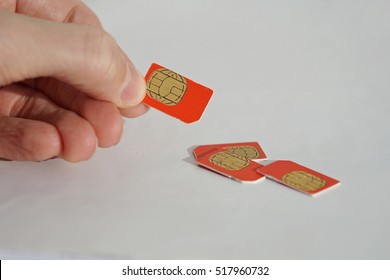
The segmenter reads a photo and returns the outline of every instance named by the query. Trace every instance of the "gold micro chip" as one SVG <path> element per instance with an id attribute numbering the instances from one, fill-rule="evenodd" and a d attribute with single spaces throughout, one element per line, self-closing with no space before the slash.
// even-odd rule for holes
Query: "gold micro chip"
<path id="1" fill-rule="evenodd" d="M 255 159 L 259 157 L 260 156 L 260 152 L 255 148 L 251 146 L 233 146 L 229 147 L 225 147 L 224 149 L 228 150 L 228 151 L 233 153 L 239 156 L 249 159 Z"/>
<path id="2" fill-rule="evenodd" d="M 303 171 L 293 171 L 281 177 L 283 182 L 284 182 L 288 185 L 295 187 L 304 191 L 315 191 L 319 189 L 320 189 L 326 185 L 326 181 L 323 179 L 319 177 Z"/>
<path id="3" fill-rule="evenodd" d="M 174 72 L 164 68 L 161 68 L 154 71 L 150 76 L 147 82 L 147 94 L 152 98 L 166 105 L 171 106 L 177 105 L 182 99 L 187 89 L 187 81 L 180 75 Z"/>
<path id="4" fill-rule="evenodd" d="M 214 154 L 209 157 L 209 161 L 214 164 L 228 170 L 238 170 L 242 169 L 250 164 L 250 160 L 246 158 L 240 156 L 234 153 L 230 152 L 221 152 Z"/>

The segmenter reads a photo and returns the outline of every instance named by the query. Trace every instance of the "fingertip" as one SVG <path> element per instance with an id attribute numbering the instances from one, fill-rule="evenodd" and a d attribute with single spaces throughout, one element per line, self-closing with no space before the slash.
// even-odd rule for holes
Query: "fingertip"
<path id="1" fill-rule="evenodd" d="M 95 101 L 94 105 L 95 105 L 94 111 L 96 115 L 94 116 L 89 116 L 88 120 L 90 121 L 95 130 L 98 140 L 98 146 L 104 148 L 113 146 L 119 143 L 122 135 L 123 129 L 123 120 L 118 108 L 114 104 L 107 102 L 99 102 Z M 91 109 L 93 108 L 91 105 Z"/>
<path id="2" fill-rule="evenodd" d="M 31 127 L 31 133 L 28 137 L 28 143 L 25 143 L 25 147 L 30 147 L 29 151 L 32 157 L 27 160 L 39 161 L 46 160 L 53 157 L 57 156 L 61 151 L 62 147 L 62 143 L 61 138 L 58 132 L 55 127 L 49 124 L 40 122 L 34 127 L 35 128 Z"/>
<path id="3" fill-rule="evenodd" d="M 143 103 L 140 103 L 134 107 L 128 108 L 124 108 L 120 109 L 120 111 L 123 117 L 130 118 L 135 118 L 147 113 L 149 110 L 151 108 Z"/>
<path id="4" fill-rule="evenodd" d="M 61 158 L 69 162 L 75 163 L 90 160 L 95 153 L 95 152 L 98 146 L 98 142 L 97 138 L 85 137 L 84 137 L 77 147 L 73 146 L 68 148 L 66 144 L 64 144 L 64 148 L 59 156 Z"/>
<path id="5" fill-rule="evenodd" d="M 98 146 L 98 140 L 94 130 L 91 124 L 83 118 L 79 117 L 75 114 L 68 113 L 64 114 L 63 118 L 56 122 L 55 125 L 58 129 L 61 136 L 63 145 L 61 155 L 60 153 L 59 157 L 67 161 L 72 162 L 76 162 L 85 161 L 91 158 L 94 154 Z"/>

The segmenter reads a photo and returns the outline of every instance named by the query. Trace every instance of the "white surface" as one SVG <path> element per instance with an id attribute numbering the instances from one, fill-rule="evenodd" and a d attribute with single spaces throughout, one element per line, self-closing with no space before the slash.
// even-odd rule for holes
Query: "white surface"
<path id="1" fill-rule="evenodd" d="M 35 252 L 40 256 L 90 256 L 98 258 L 227 259 L 375 259 L 390 258 L 390 191 L 388 179 L 390 175 L 390 93 L 390 32 L 389 1 L 179 1 L 86 1 L 100 17 L 106 29 L 114 36 L 144 73 L 152 62 L 159 63 L 215 90 L 214 97 L 202 120 L 189 126 L 154 110 L 141 118 L 127 121 L 122 142 L 115 149 L 99 150 L 92 160 L 78 164 L 69 164 L 59 160 L 35 163 L 0 162 L 1 181 L 0 186 L 0 252 Z M 316 198 L 312 198 L 270 181 L 244 185 L 195 166 L 189 151 L 193 145 L 258 140 L 270 159 L 290 159 L 342 181 L 339 187 Z M 4 253 L 1 257 L 15 257 L 14 253 Z"/>

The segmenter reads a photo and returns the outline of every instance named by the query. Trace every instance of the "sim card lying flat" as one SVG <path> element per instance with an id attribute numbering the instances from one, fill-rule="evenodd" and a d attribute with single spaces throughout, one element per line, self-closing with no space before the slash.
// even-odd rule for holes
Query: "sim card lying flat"
<path id="1" fill-rule="evenodd" d="M 214 91 L 176 73 L 157 64 L 152 64 L 146 75 L 146 89 L 147 93 L 143 101 L 146 104 L 169 115 L 179 119 L 186 123 L 191 123 L 199 120 L 201 117 Z"/>
<path id="2" fill-rule="evenodd" d="M 249 158 L 243 157 L 233 151 L 218 148 L 210 151 L 210 152 L 202 154 L 202 156 L 197 158 L 197 163 L 218 173 L 241 182 L 255 182 L 266 177 L 256 171 L 260 167 L 262 167 L 262 165 L 253 161 Z"/>
<path id="3" fill-rule="evenodd" d="M 264 175 L 268 178 L 290 187 L 294 189 L 312 196 L 317 194 L 333 186 L 337 185 L 340 182 L 336 180 L 325 175 L 300 165 L 294 162 L 290 161 L 283 160 L 279 160 L 259 168 L 256 171 Z"/>
<path id="4" fill-rule="evenodd" d="M 219 149 L 223 149 L 227 151 L 232 152 L 242 157 L 254 160 L 266 159 L 267 158 L 259 143 L 257 142 L 243 142 L 239 143 L 216 144 L 210 145 L 201 145 L 194 148 L 193 153 L 196 159 L 214 150 Z"/>

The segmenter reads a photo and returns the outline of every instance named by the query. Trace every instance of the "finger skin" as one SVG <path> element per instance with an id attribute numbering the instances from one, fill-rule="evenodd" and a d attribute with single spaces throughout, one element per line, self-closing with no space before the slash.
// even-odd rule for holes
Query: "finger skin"
<path id="1" fill-rule="evenodd" d="M 150 107 L 142 103 L 132 108 L 126 108 L 120 109 L 121 115 L 127 118 L 135 118 L 140 116 L 148 112 L 150 108 Z"/>
<path id="2" fill-rule="evenodd" d="M 11 85 L 1 89 L 0 95 L 0 99 L 2 106 L 0 106 L 0 115 L 12 117 L 16 118 L 29 119 L 49 124 L 57 129 L 61 142 L 61 150 L 58 155 L 62 158 L 68 161 L 75 162 L 86 160 L 92 156 L 97 146 L 97 140 L 96 135 L 92 126 L 89 122 L 71 111 L 66 110 L 56 105 L 52 102 L 43 94 L 29 88 L 16 85 Z M 46 134 L 40 134 L 41 137 L 46 137 Z"/>
<path id="3" fill-rule="evenodd" d="M 86 96 L 81 92 L 76 89 L 53 78 L 41 78 L 39 79 L 29 80 L 24 83 L 29 86 L 42 92 L 47 96 L 55 103 L 59 106 L 74 112 L 90 122 L 94 129 L 98 140 L 99 147 L 109 147 L 117 144 L 121 138 L 123 127 L 123 120 L 118 108 L 113 103 L 102 101 L 92 99 Z"/>
<path id="4" fill-rule="evenodd" d="M 18 106 L 14 106 L 9 114 L 31 119 L 18 119 L 2 115 L 1 111 L 9 105 L 0 102 L 0 127 L 9 135 L 0 138 L 0 157 L 22 160 L 41 160 L 58 155 L 69 161 L 77 161 L 88 159 L 93 153 L 96 147 L 96 140 L 100 147 L 108 147 L 117 144 L 122 134 L 123 122 L 120 114 L 126 117 L 136 117 L 145 113 L 149 108 L 141 103 L 146 91 L 143 75 L 138 72 L 124 53 L 119 48 L 113 38 L 103 30 L 98 18 L 85 4 L 78 0 L 0 0 L 0 8 L 5 8 L 13 13 L 8 13 L 0 10 L 0 101 L 4 86 L 30 78 L 50 76 L 55 78 L 41 78 L 34 81 L 57 80 L 53 93 L 47 86 L 46 91 L 37 86 L 31 87 L 40 93 L 32 99 L 32 95 L 26 100 L 45 100 L 45 105 L 40 102 L 27 102 L 30 110 L 22 110 L 17 114 L 15 109 L 24 102 L 18 102 Z M 9 142 L 11 130 L 18 137 Z M 17 149 L 6 149 L 13 143 Z M 50 148 L 46 141 L 50 142 L 55 148 Z M 51 99 L 47 101 L 41 92 Z M 46 106 L 46 110 L 36 111 Z M 61 22 L 74 23 L 65 25 Z M 74 110 L 75 114 L 66 110 Z M 75 134 L 76 138 L 68 137 Z M 41 151 L 46 146 L 47 150 Z M 33 151 L 30 147 L 36 147 Z"/>
<path id="5" fill-rule="evenodd" d="M 60 22 L 69 22 L 92 25 L 101 26 L 100 22 L 96 15 L 82 2 L 78 0 L 7 0 L 0 0 L 0 8 L 6 9 L 10 11 L 38 18 Z"/>
<path id="6" fill-rule="evenodd" d="M 92 157 L 97 147 L 98 142 L 94 131 L 91 125 L 85 120 L 74 113 L 69 111 L 59 110 L 55 110 L 47 112 L 41 112 L 41 114 L 36 116 L 39 120 L 45 121 L 55 126 L 60 133 L 63 145 L 63 149 L 59 155 L 59 157 L 71 162 L 76 162 L 88 160 Z"/>
<path id="7" fill-rule="evenodd" d="M 24 81 L 25 84 L 32 88 L 37 89 L 42 92 L 58 105 L 62 107 L 75 112 L 90 122 L 94 128 L 99 142 L 99 147 L 109 147 L 117 144 L 121 138 L 123 126 L 123 121 L 121 116 L 128 118 L 136 118 L 146 113 L 150 108 L 150 107 L 142 103 L 134 107 L 119 109 L 111 103 L 102 101 L 94 100 L 85 96 L 80 92 L 74 88 L 60 82 L 52 78 L 42 78 Z"/>
<path id="8" fill-rule="evenodd" d="M 110 35 L 100 28 L 93 26 L 74 24 L 64 24 L 37 19 L 0 10 L 0 37 L 3 41 L 0 45 L 0 86 L 24 80 L 29 78 L 44 77 L 54 77 L 73 86 L 93 98 L 111 102 L 121 108 L 135 106 L 141 102 L 145 94 L 145 82 L 143 77 L 132 64 L 128 63 L 114 40 Z"/>
<path id="9" fill-rule="evenodd" d="M 51 158 L 60 154 L 62 147 L 61 138 L 56 128 L 49 124 L 39 121 L 0 116 L 0 158 L 4 158 L 19 161 L 39 161 Z"/>

